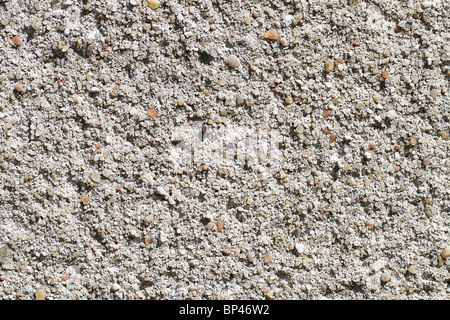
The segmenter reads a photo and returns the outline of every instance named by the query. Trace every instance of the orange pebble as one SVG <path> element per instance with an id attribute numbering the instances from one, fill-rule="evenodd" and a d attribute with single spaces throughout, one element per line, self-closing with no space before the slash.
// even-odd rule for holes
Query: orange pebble
<path id="1" fill-rule="evenodd" d="M 14 36 L 11 40 L 14 44 L 18 46 L 21 45 L 22 42 L 19 36 Z"/>
<path id="2" fill-rule="evenodd" d="M 264 37 L 272 40 L 279 40 L 280 38 L 278 31 L 274 29 L 272 29 L 268 31 L 264 34 Z"/>
<path id="3" fill-rule="evenodd" d="M 147 114 L 152 118 L 156 117 L 157 116 L 157 112 L 155 110 L 151 109 L 149 110 L 148 110 Z"/>
<path id="4" fill-rule="evenodd" d="M 336 140 L 336 136 L 333 132 L 330 136 L 329 141 L 331 143 L 335 141 Z"/>

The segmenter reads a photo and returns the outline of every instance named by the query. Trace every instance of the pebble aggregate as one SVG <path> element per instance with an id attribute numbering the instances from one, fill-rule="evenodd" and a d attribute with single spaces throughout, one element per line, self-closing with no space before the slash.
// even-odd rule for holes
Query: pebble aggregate
<path id="1" fill-rule="evenodd" d="M 234 1 L 216 0 L 136 0 L 38 1 L 0 0 L 0 235 L 0 300 L 102 299 L 107 300 L 198 299 L 449 299 L 450 263 L 450 172 L 449 109 L 450 54 L 449 7 L 446 1 L 355 0 L 317 1 L 289 0 Z M 276 148 L 250 139 L 229 155 L 217 140 L 223 135 L 234 139 L 258 136 L 266 142 L 276 139 Z M 190 160 L 182 163 L 176 156 L 183 147 Z"/>

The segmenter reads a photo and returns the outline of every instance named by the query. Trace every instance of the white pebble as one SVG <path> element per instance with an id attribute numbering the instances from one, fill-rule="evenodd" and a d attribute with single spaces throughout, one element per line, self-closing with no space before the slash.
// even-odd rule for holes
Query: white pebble
<path id="1" fill-rule="evenodd" d="M 229 55 L 227 61 L 228 61 L 228 65 L 233 68 L 237 68 L 240 64 L 240 61 L 238 57 L 234 55 Z"/>

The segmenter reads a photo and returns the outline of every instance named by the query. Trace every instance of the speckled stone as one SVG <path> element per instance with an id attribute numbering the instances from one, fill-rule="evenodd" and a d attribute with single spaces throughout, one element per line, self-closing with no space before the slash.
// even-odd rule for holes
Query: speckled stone
<path id="1" fill-rule="evenodd" d="M 383 272 L 380 277 L 380 280 L 384 283 L 386 283 L 390 281 L 391 279 L 391 274 L 388 272 Z"/>
<path id="2" fill-rule="evenodd" d="M 329 73 L 334 70 L 335 65 L 334 60 L 329 59 L 325 61 L 325 66 L 324 64 L 325 72 Z"/>
<path id="3" fill-rule="evenodd" d="M 231 56 L 228 56 L 227 60 L 228 64 L 231 68 L 235 68 L 239 67 L 240 63 L 240 61 L 238 57 L 234 55 L 229 55 Z"/>

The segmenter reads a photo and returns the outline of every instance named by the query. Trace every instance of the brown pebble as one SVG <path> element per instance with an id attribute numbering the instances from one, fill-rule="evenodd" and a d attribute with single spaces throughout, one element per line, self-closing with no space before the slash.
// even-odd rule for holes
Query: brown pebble
<path id="1" fill-rule="evenodd" d="M 444 249 L 441 253 L 441 257 L 444 259 L 448 259 L 446 258 L 450 257 L 450 249 L 448 248 Z"/>
<path id="2" fill-rule="evenodd" d="M 322 114 L 323 114 L 324 117 L 326 117 L 330 115 L 332 110 L 333 109 L 324 109 Z"/>
<path id="3" fill-rule="evenodd" d="M 329 60 L 325 61 L 325 72 L 329 73 L 330 72 L 334 69 L 335 65 L 334 61 L 331 59 L 327 59 Z"/>
<path id="4" fill-rule="evenodd" d="M 258 18 L 259 16 L 258 12 L 254 11 L 253 11 L 252 15 L 254 18 Z"/>
<path id="5" fill-rule="evenodd" d="M 423 161 L 423 165 L 426 166 L 427 166 L 431 164 L 431 160 L 427 158 L 426 157 Z"/>
<path id="6" fill-rule="evenodd" d="M 229 256 L 231 254 L 231 250 L 229 249 L 224 249 L 223 251 L 222 249 L 222 254 L 226 256 Z"/>
<path id="7" fill-rule="evenodd" d="M 144 241 L 145 245 L 148 245 L 146 246 L 150 245 L 151 240 L 150 236 L 146 235 L 148 236 L 145 236 Z"/>
<path id="8" fill-rule="evenodd" d="M 38 289 L 35 293 L 35 299 L 38 300 L 45 300 L 45 291 L 42 289 Z"/>
<path id="9" fill-rule="evenodd" d="M 409 142 L 411 146 L 416 146 L 417 144 L 417 139 L 413 137 L 414 138 L 411 138 Z"/>
<path id="10" fill-rule="evenodd" d="M 18 46 L 22 44 L 22 42 L 19 36 L 14 36 L 11 40 L 14 44 Z"/>
<path id="11" fill-rule="evenodd" d="M 288 95 L 285 99 L 285 103 L 288 104 L 292 104 L 294 101 L 292 97 L 293 96 Z"/>
<path id="12" fill-rule="evenodd" d="M 269 263 L 272 262 L 272 257 L 270 253 L 269 253 L 265 255 L 264 258 L 263 257 L 265 263 Z"/>
<path id="13" fill-rule="evenodd" d="M 222 231 L 224 227 L 224 225 L 223 221 L 219 219 L 216 225 L 217 226 L 217 230 L 220 231 Z"/>
<path id="14" fill-rule="evenodd" d="M 336 140 L 336 136 L 333 132 L 330 136 L 329 141 L 331 143 L 335 141 Z"/>
<path id="15" fill-rule="evenodd" d="M 264 34 L 264 37 L 272 40 L 279 40 L 280 38 L 278 31 L 274 29 L 272 29 L 268 31 Z"/>
<path id="16" fill-rule="evenodd" d="M 155 110 L 151 109 L 149 110 L 148 110 L 147 114 L 152 118 L 156 117 L 157 116 L 157 112 Z"/>
<path id="17" fill-rule="evenodd" d="M 91 44 L 87 46 L 85 53 L 86 57 L 90 57 L 91 56 L 93 52 L 95 47 L 94 44 Z"/>
<path id="18" fill-rule="evenodd" d="M 86 195 L 83 195 L 81 198 L 81 200 L 84 206 L 85 205 L 88 203 L 89 199 L 90 198 Z"/>

